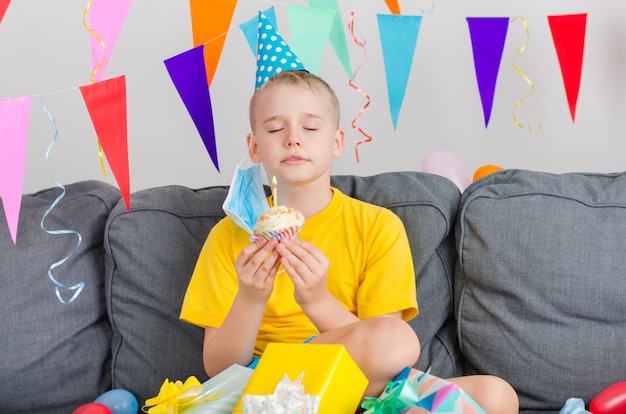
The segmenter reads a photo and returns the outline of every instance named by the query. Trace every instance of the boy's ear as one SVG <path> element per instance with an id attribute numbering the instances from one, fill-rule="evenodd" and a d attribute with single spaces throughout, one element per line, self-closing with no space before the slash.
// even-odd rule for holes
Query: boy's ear
<path id="1" fill-rule="evenodd" d="M 256 142 L 252 133 L 249 133 L 246 138 L 247 142 L 249 155 L 251 160 L 255 163 L 259 163 L 261 160 L 260 156 Z"/>
<path id="2" fill-rule="evenodd" d="M 344 146 L 345 138 L 345 133 L 343 129 L 339 128 L 336 130 L 335 135 L 333 146 L 333 157 L 338 158 L 342 156 Z"/>

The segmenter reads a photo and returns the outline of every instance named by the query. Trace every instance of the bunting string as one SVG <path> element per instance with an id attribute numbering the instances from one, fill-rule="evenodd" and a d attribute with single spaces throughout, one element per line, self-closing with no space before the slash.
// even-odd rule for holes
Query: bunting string
<path id="1" fill-rule="evenodd" d="M 513 22 L 519 20 L 524 26 L 526 38 L 524 42 L 517 52 L 513 60 L 512 66 L 516 72 L 529 86 L 531 90 L 528 94 L 514 104 L 512 112 L 512 117 L 515 124 L 521 128 L 527 127 L 529 132 L 533 134 L 531 124 L 525 125 L 520 123 L 516 115 L 516 109 L 520 107 L 524 101 L 534 94 L 535 85 L 527 75 L 519 69 L 519 68 L 515 63 L 518 57 L 526 50 L 529 37 L 529 30 L 527 22 L 525 18 L 517 15 L 512 21 Z M 533 135 L 537 135 L 541 132 L 542 126 L 541 123 Z"/>
<path id="2" fill-rule="evenodd" d="M 66 195 L 66 188 L 51 174 L 54 183 L 61 189 L 61 193 L 54 201 L 51 205 L 45 212 L 42 217 L 40 224 L 42 230 L 51 235 L 62 235 L 73 234 L 77 236 L 77 243 L 67 256 L 56 262 L 51 265 L 48 270 L 48 276 L 55 286 L 55 292 L 59 301 L 64 304 L 71 304 L 76 299 L 83 289 L 85 285 L 83 281 L 69 287 L 57 280 L 53 275 L 52 270 L 64 264 L 78 249 L 82 242 L 82 237 L 79 232 L 72 230 L 48 230 L 44 223 L 46 218 L 56 206 Z M 44 100 L 44 95 L 40 101 L 42 109 L 54 126 L 54 132 L 45 154 L 45 160 L 48 166 L 50 153 L 58 138 L 58 130 L 56 120 L 52 114 L 45 105 Z M 64 300 L 61 294 L 61 289 L 70 290 L 75 292 L 69 300 Z"/>
<path id="3" fill-rule="evenodd" d="M 356 67 L 351 78 L 350 78 L 348 82 L 350 86 L 366 98 L 366 102 L 364 105 L 351 122 L 351 126 L 363 135 L 366 138 L 358 142 L 355 146 L 356 162 L 360 163 L 358 148 L 361 144 L 372 141 L 372 136 L 368 135 L 365 131 L 356 124 L 356 122 L 369 106 L 371 102 L 371 97 L 353 82 L 358 72 L 367 60 L 367 51 L 365 47 L 366 41 L 364 37 L 362 41 L 356 36 L 354 25 L 354 13 L 352 10 L 348 23 L 348 28 L 355 43 L 363 49 L 364 56 L 363 61 L 360 65 Z"/>

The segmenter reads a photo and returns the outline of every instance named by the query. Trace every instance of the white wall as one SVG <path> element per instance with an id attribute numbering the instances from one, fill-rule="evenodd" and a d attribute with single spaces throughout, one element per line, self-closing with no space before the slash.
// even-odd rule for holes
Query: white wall
<path id="1" fill-rule="evenodd" d="M 356 29 L 366 41 L 367 60 L 363 62 L 363 51 L 346 31 L 353 69 L 363 64 L 354 82 L 371 96 L 371 104 L 357 122 L 374 140 L 359 147 L 361 163 L 355 161 L 354 144 L 364 138 L 349 125 L 366 101 L 348 85 L 348 78 L 329 44 L 318 74 L 328 80 L 335 89 L 342 103 L 342 125 L 347 131 L 346 151 L 332 172 L 365 175 L 392 170 L 419 170 L 424 156 L 433 149 L 445 149 L 460 158 L 471 177 L 475 169 L 485 164 L 559 172 L 574 171 L 622 171 L 626 162 L 626 7 L 622 0 L 586 1 L 434 0 L 435 9 L 423 19 L 406 96 L 395 133 L 389 113 L 384 71 L 375 13 L 390 13 L 383 0 L 339 0 L 344 23 L 354 10 Z M 162 61 L 193 47 L 188 1 L 178 0 L 134 0 L 106 71 L 105 78 L 127 75 L 131 191 L 159 185 L 180 184 L 195 187 L 229 183 L 234 166 L 245 155 L 244 137 L 248 131 L 247 104 L 254 87 L 254 58 L 238 25 L 256 15 L 259 9 L 275 6 L 280 33 L 289 40 L 286 4 L 308 5 L 307 1 L 239 1 L 211 89 L 221 173 L 217 173 L 163 65 Z M 54 186 L 52 176 L 64 183 L 87 179 L 106 180 L 99 165 L 96 135 L 77 87 L 90 84 L 91 62 L 89 35 L 83 25 L 83 13 L 88 0 L 13 0 L 0 26 L 0 98 L 33 95 L 24 192 Z M 473 64 L 468 28 L 465 17 L 524 17 L 528 23 L 530 36 L 526 50 L 515 62 L 535 84 L 535 93 L 515 112 L 522 123 L 544 128 L 538 136 L 513 124 L 512 106 L 529 92 L 528 86 L 510 65 L 527 36 L 520 21 L 510 23 L 489 126 L 485 129 Z M 585 58 L 575 124 L 571 120 L 559 67 L 546 15 L 588 12 Z M 45 104 L 57 121 L 59 136 L 47 163 L 44 156 L 55 130 L 39 104 L 45 93 Z M 431 8 L 431 0 L 407 1 L 399 1 L 404 14 L 418 14 Z"/>

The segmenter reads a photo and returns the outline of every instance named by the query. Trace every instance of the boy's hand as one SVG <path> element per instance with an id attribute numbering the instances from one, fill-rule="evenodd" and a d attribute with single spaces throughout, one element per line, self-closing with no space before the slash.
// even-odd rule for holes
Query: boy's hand
<path id="1" fill-rule="evenodd" d="M 329 294 L 326 285 L 326 279 L 329 266 L 329 261 L 319 249 L 310 243 L 295 237 L 293 238 L 283 238 L 275 248 L 281 257 L 280 261 L 294 284 L 294 295 L 296 300 L 301 306 L 321 300 Z"/>
<path id="2" fill-rule="evenodd" d="M 274 280 L 280 264 L 280 256 L 276 253 L 275 249 L 278 242 L 275 240 L 261 240 L 250 245 L 244 248 L 238 256 L 235 262 L 235 269 L 238 275 L 239 287 L 239 293 L 254 301 L 260 301 L 267 302 L 273 290 Z"/>

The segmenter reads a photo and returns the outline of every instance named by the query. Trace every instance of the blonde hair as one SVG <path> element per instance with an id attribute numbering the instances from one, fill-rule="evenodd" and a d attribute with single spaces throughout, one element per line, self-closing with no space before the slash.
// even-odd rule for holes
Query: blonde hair
<path id="1" fill-rule="evenodd" d="M 292 70 L 279 73 L 274 76 L 261 85 L 261 87 L 255 91 L 250 101 L 249 112 L 250 123 L 253 124 L 252 115 L 256 98 L 262 91 L 274 85 L 280 85 L 301 86 L 306 87 L 313 91 L 324 93 L 329 97 L 331 104 L 331 112 L 335 119 L 337 128 L 339 127 L 340 115 L 339 104 L 337 96 L 329 84 L 321 78 L 304 70 Z"/>

